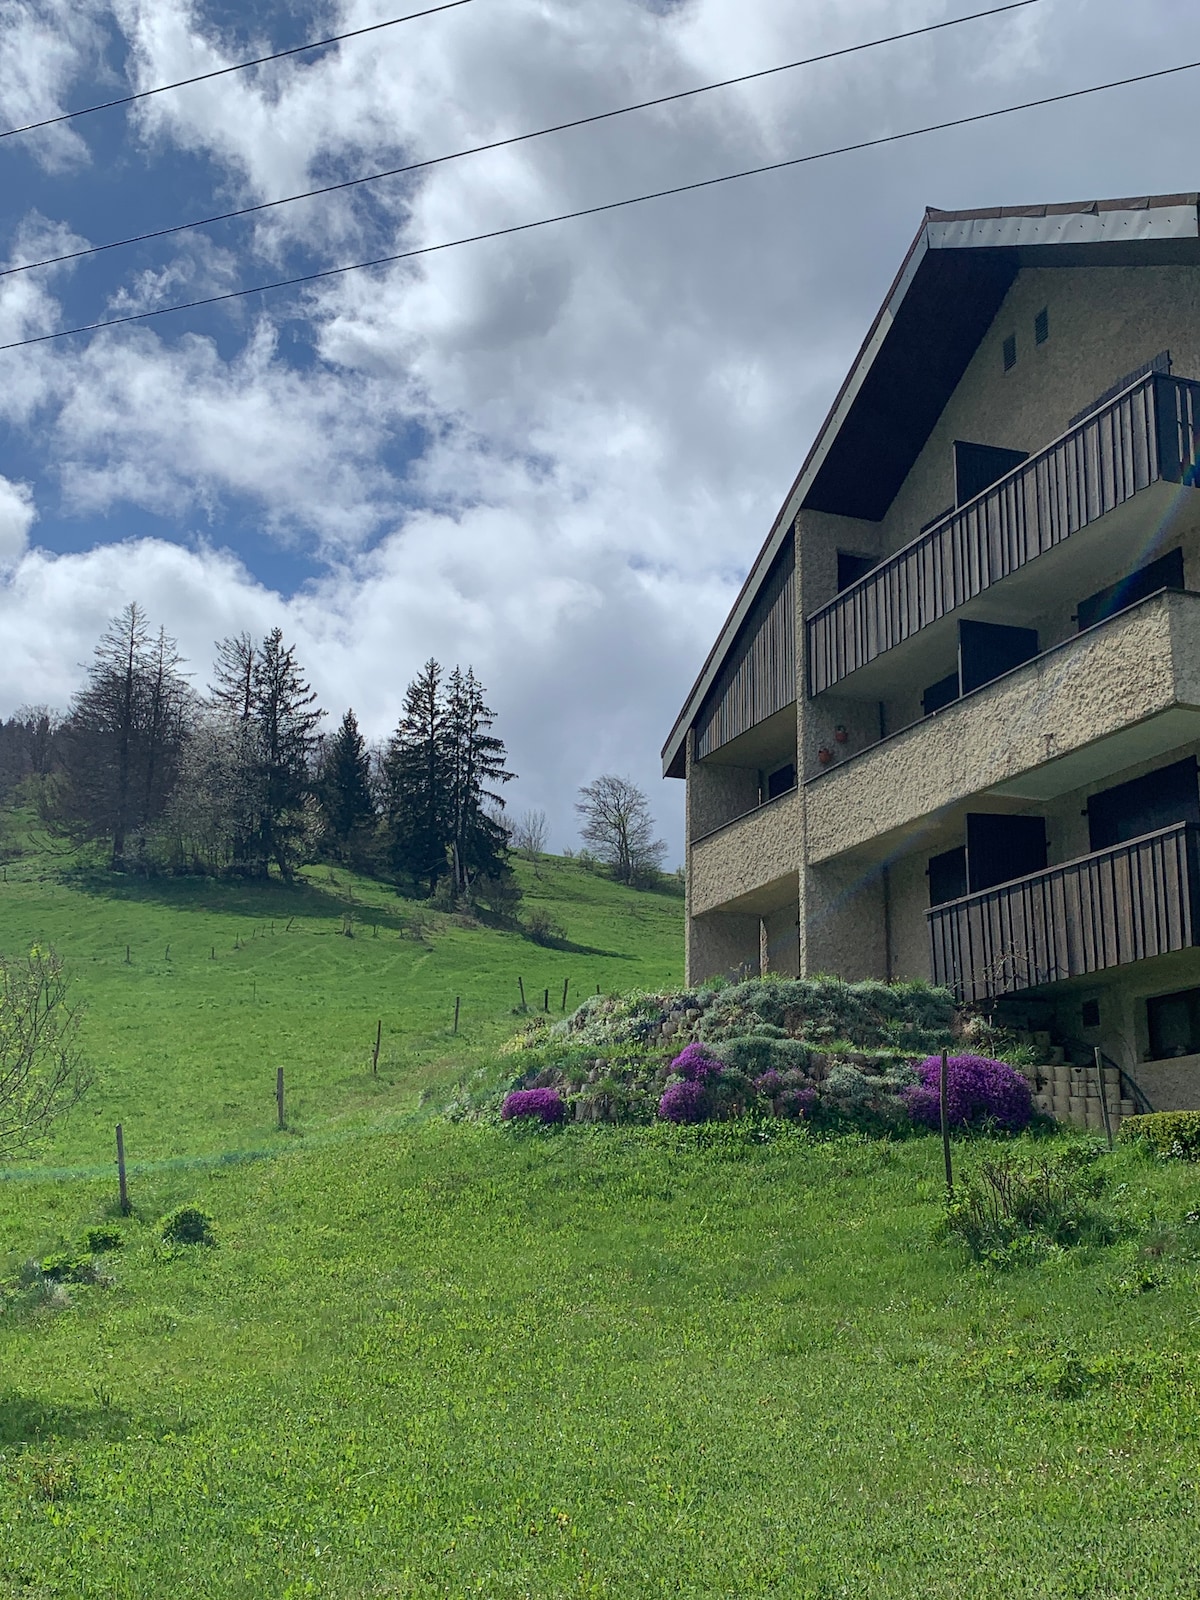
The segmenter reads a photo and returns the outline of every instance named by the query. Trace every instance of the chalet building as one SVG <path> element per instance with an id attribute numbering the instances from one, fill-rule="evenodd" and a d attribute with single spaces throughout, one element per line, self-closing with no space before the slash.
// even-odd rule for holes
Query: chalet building
<path id="1" fill-rule="evenodd" d="M 963 212 L 929 211 L 664 748 L 664 773 L 687 780 L 689 979 L 758 970 L 937 981 L 1078 1053 L 1099 1045 L 1163 1106 L 1200 1102 L 1200 494 L 1193 485 L 1200 432 L 1200 221 L 1196 194 Z"/>

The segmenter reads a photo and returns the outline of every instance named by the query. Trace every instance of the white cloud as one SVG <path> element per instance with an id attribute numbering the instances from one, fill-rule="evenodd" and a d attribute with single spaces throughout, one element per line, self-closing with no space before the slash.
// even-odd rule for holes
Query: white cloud
<path id="1" fill-rule="evenodd" d="M 1194 86 L 1185 79 L 963 130 L 421 259 L 224 312 L 200 337 L 163 323 L 5 357 L 0 416 L 49 444 L 37 502 L 81 519 L 136 508 L 163 517 L 182 542 L 141 541 L 59 558 L 31 551 L 0 595 L 0 622 L 13 642 L 0 666 L 0 702 L 65 697 L 106 618 L 135 594 L 206 669 L 214 637 L 279 619 L 293 633 L 331 711 L 352 703 L 375 733 L 391 725 L 404 684 L 427 654 L 474 664 L 488 686 L 521 778 L 513 803 L 547 806 L 566 840 L 573 787 L 610 766 L 654 787 L 658 747 L 927 203 L 956 206 L 1188 188 Z M 617 0 L 491 0 L 345 45 L 142 102 L 129 159 L 156 171 L 183 152 L 223 203 L 256 200 L 942 18 L 943 2 L 698 0 L 674 8 Z M 426 176 L 273 211 L 206 246 L 179 239 L 131 276 L 130 303 L 228 281 L 238 251 L 248 282 L 284 269 L 418 246 L 1176 61 L 1197 21 L 1187 0 L 1057 0 L 1025 11 L 427 172 Z M 185 0 L 116 0 L 141 87 L 232 61 L 268 38 L 222 36 Z M 328 562 L 323 580 L 288 600 L 272 594 L 221 548 L 248 515 L 283 543 L 305 542 Z M 43 278 L 0 280 L 0 339 L 49 328 L 60 311 Z M 350 0 L 312 24 L 333 31 L 378 20 L 379 5 Z M 678 786 L 654 793 L 677 838 Z M 62 649 L 45 647 L 51 619 Z"/>
<path id="2" fill-rule="evenodd" d="M 27 550 L 29 531 L 36 517 L 36 510 L 31 489 L 27 484 L 13 482 L 0 475 L 0 578 L 17 567 Z"/>
<path id="3" fill-rule="evenodd" d="M 65 95 L 86 71 L 96 73 L 104 40 L 101 20 L 108 8 L 94 0 L 0 0 L 0 128 L 21 127 L 66 111 Z M 71 123 L 66 123 L 22 136 L 23 146 L 43 168 L 54 173 L 88 161 L 87 144 Z"/>

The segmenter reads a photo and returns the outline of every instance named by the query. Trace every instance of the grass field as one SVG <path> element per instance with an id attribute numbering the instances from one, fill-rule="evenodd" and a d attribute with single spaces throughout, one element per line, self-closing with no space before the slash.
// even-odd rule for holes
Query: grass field
<path id="1" fill-rule="evenodd" d="M 308 869 L 297 884 L 245 885 L 72 873 L 24 828 L 14 841 L 28 853 L 7 863 L 0 891 L 0 951 L 17 955 L 36 939 L 55 945 L 70 966 L 77 995 L 88 1008 L 87 1041 L 99 1075 L 95 1089 L 39 1156 L 43 1164 L 74 1167 L 113 1161 L 113 1125 L 121 1120 L 131 1162 L 269 1147 L 275 1136 L 275 1069 L 283 1065 L 288 1126 L 295 1137 L 348 1126 L 376 1126 L 411 1110 L 423 1090 L 455 1076 L 515 1028 L 521 978 L 531 1009 L 561 1009 L 565 981 L 571 1009 L 589 992 L 679 981 L 682 967 L 682 899 L 671 893 L 633 893 L 572 862 L 548 857 L 537 871 L 518 861 L 527 911 L 543 906 L 565 927 L 569 949 L 543 949 L 514 931 L 463 925 L 461 919 L 422 910 L 378 884 L 340 870 Z M 377 1025 L 383 1023 L 379 1075 L 370 1072 Z M 461 1000 L 459 1034 L 452 1033 L 456 997 Z"/>
<path id="2" fill-rule="evenodd" d="M 692 1130 L 573 1130 L 532 1138 L 501 1129 L 433 1124 L 247 1164 L 142 1178 L 125 1249 L 109 1256 L 113 1285 L 74 1289 L 71 1309 L 0 1319 L 0 1594 L 16 1597 L 693 1596 L 1158 1597 L 1199 1594 L 1195 1226 L 1181 1221 L 1197 1198 L 1193 1171 L 1119 1154 L 1113 1162 L 1141 1241 L 999 1276 L 982 1275 L 929 1238 L 939 1201 L 940 1150 L 933 1139 L 901 1145 L 710 1140 Z M 93 1183 L 3 1186 L 3 1242 L 24 1254 L 105 1216 L 112 1188 Z M 210 1207 L 220 1222 L 218 1248 L 164 1253 L 146 1219 L 185 1198 Z"/>
<path id="3" fill-rule="evenodd" d="M 0 897 L 0 949 L 51 938 L 77 971 L 104 1083 L 44 1156 L 0 1180 L 0 1279 L 107 1221 L 125 1243 L 101 1259 L 111 1282 L 70 1286 L 63 1304 L 12 1287 L 0 1295 L 0 1586 L 1 1600 L 526 1597 L 777 1596 L 809 1600 L 1144 1600 L 1200 1596 L 1200 1229 L 1197 1169 L 1124 1151 L 1103 1158 L 1124 1239 L 1000 1274 L 978 1270 L 932 1234 L 942 1206 L 939 1142 L 811 1141 L 795 1130 L 570 1128 L 537 1133 L 441 1121 L 420 1091 L 443 1086 L 514 1027 L 515 984 L 618 988 L 678 978 L 680 901 L 632 895 L 562 862 L 526 884 L 565 924 L 576 949 L 544 952 L 511 934 L 435 920 L 416 938 L 404 903 L 367 884 L 317 873 L 291 891 L 66 880 L 45 855 L 9 862 Z M 186 1202 L 216 1216 L 217 1247 L 164 1248 L 155 1219 Z M 117 1116 L 131 1134 L 133 1217 L 117 1218 L 110 1141 Z M 274 1133 L 274 1068 L 287 1069 L 296 1133 Z M 385 1018 L 383 1070 L 368 1071 L 375 1018 Z M 463 996 L 463 1035 L 449 1034 L 454 995 Z M 977 1141 L 957 1152 L 967 1166 L 988 1151 Z"/>

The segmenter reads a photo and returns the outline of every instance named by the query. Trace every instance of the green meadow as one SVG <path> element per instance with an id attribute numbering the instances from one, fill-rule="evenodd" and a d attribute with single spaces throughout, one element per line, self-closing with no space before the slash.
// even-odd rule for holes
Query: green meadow
<path id="1" fill-rule="evenodd" d="M 971 1599 L 1200 1596 L 1199 1187 L 1194 1168 L 1123 1149 L 1102 1159 L 1123 1238 L 1003 1272 L 981 1270 L 933 1236 L 943 1200 L 940 1143 L 812 1139 L 788 1127 L 517 1129 L 442 1121 L 439 1096 L 516 1026 L 517 975 L 532 999 L 678 979 L 682 912 L 678 898 L 632 895 L 565 862 L 525 882 L 566 927 L 572 950 L 540 950 L 516 934 L 434 919 L 414 934 L 411 906 L 364 882 L 313 871 L 293 890 L 112 882 L 76 876 L 40 853 L 7 863 L 0 946 L 52 938 L 77 972 L 102 1083 L 43 1155 L 0 1180 L 0 1254 L 7 1283 L 0 1320 L 0 1596 L 23 1600 L 148 1597 L 641 1597 L 654 1595 Z M 19 1286 L 23 1262 L 67 1247 L 99 1223 L 119 1232 L 123 1244 L 99 1258 L 106 1280 L 42 1298 Z M 216 1247 L 164 1245 L 156 1219 L 187 1202 L 216 1218 Z M 133 1217 L 118 1216 L 109 1142 L 118 1116 L 131 1136 Z M 282 1063 L 293 1098 L 287 1133 L 274 1130 L 274 1070 Z M 980 1140 L 956 1148 L 967 1167 L 989 1152 Z M 380 1016 L 385 1038 L 377 1077 L 369 1061 Z"/>

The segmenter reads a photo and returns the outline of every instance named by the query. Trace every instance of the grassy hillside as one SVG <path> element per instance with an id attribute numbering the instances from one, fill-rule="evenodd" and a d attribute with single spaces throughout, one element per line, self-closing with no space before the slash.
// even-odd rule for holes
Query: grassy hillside
<path id="1" fill-rule="evenodd" d="M 929 1237 L 941 1193 L 939 1143 L 751 1142 L 736 1130 L 572 1129 L 545 1135 L 437 1123 L 233 1166 L 143 1176 L 125 1248 L 105 1258 L 113 1285 L 72 1289 L 71 1308 L 0 1315 L 0 1595 L 27 1600 L 320 1597 L 770 1596 L 985 1600 L 1190 1596 L 1200 1592 L 1195 1455 L 1198 1424 L 1194 1171 L 1118 1153 L 1112 1171 L 1140 1240 L 997 1276 L 975 1270 Z M 0 1241 L 20 1257 L 105 1216 L 111 1184 L 0 1184 Z M 217 1214 L 220 1245 L 172 1254 L 155 1245 L 151 1219 L 185 1198 Z"/>
<path id="2" fill-rule="evenodd" d="M 87 1006 L 87 1045 L 99 1071 L 98 1087 L 58 1131 L 41 1161 L 66 1167 L 112 1162 L 113 1124 L 122 1120 L 131 1161 L 257 1148 L 281 1137 L 275 1134 L 275 1069 L 284 1066 L 289 1127 L 294 1136 L 377 1123 L 411 1110 L 427 1084 L 446 1081 L 514 1029 L 521 977 L 531 1008 L 561 1009 L 564 982 L 571 1008 L 587 993 L 674 981 L 682 970 L 682 899 L 670 893 L 635 893 L 563 859 L 549 858 L 537 870 L 518 863 L 528 910 L 542 905 L 567 930 L 567 949 L 543 949 L 514 931 L 484 927 L 421 909 L 380 885 L 339 870 L 309 869 L 295 886 L 222 884 L 196 880 L 117 878 L 77 870 L 9 815 L 5 877 L 0 887 L 0 951 L 18 954 L 35 940 L 53 943 L 70 965 L 78 996 Z M 369 1070 L 378 1021 L 384 1023 L 379 1075 Z M 452 1033 L 456 996 L 462 999 L 458 1035 Z"/>

